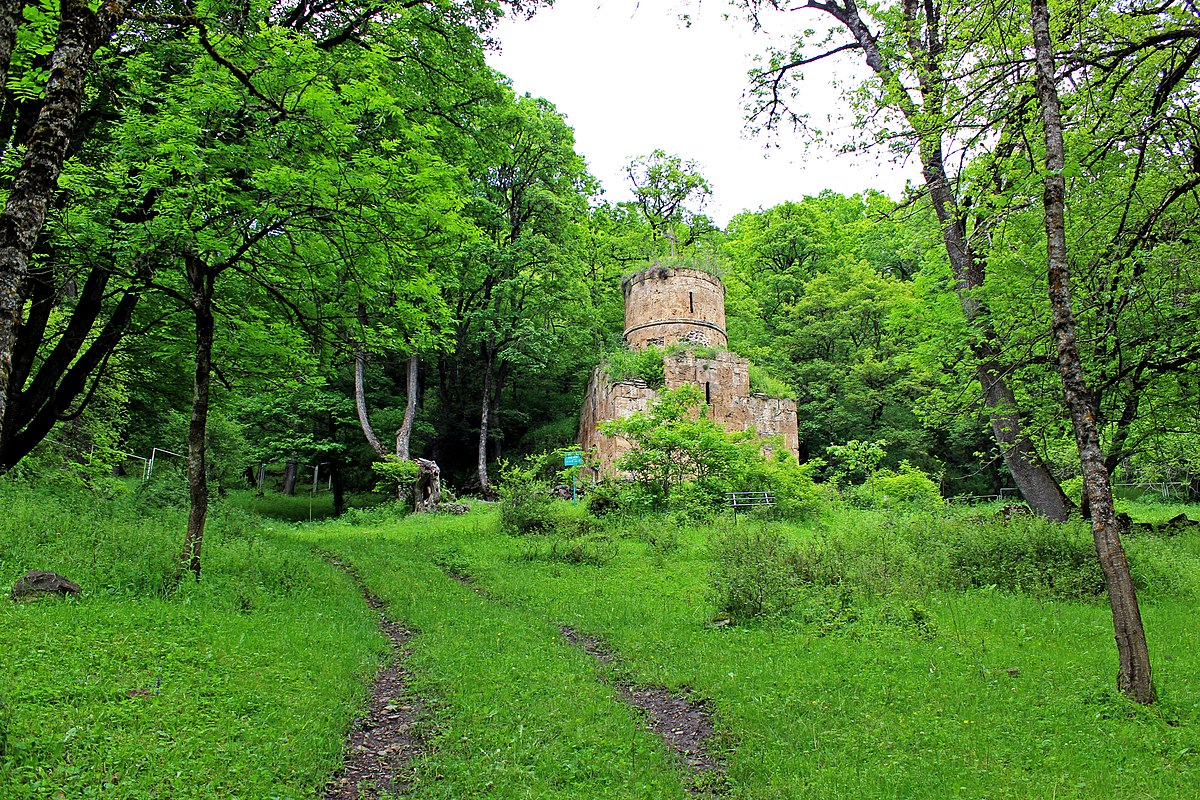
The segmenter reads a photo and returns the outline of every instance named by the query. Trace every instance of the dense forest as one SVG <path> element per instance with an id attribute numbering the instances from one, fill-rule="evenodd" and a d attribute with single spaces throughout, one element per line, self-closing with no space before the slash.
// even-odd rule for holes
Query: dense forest
<path id="1" fill-rule="evenodd" d="M 1103 467 L 1114 481 L 1198 490 L 1199 298 L 1195 257 L 1200 150 L 1194 99 L 1200 21 L 1189 3 L 1094 3 L 1057 7 L 1041 49 L 1028 16 L 955 3 L 812 3 L 794 13 L 772 0 L 734 2 L 755 26 L 773 14 L 831 23 L 831 35 L 768 54 L 751 80 L 751 125 L 823 137 L 798 105 L 798 71 L 823 57 L 865 58 L 872 77 L 847 91 L 847 108 L 860 119 L 851 147 L 878 147 L 921 159 L 924 181 L 902 198 L 829 192 L 738 215 L 723 229 L 702 214 L 710 186 L 695 163 L 664 148 L 629 163 L 634 202 L 607 202 L 552 101 L 517 94 L 483 59 L 499 16 L 536 12 L 537 3 L 493 0 L 410 0 L 386 4 L 174 2 L 88 4 L 8 2 L 0 12 L 0 141 L 5 204 L 0 230 L 0 470 L 43 472 L 68 467 L 85 482 L 163 451 L 187 460 L 197 527 L 210 489 L 259 485 L 318 478 L 340 493 L 375 485 L 371 463 L 392 452 L 434 460 L 457 492 L 490 495 L 497 461 L 574 442 L 584 385 L 599 359 L 622 349 L 620 277 L 657 260 L 711 269 L 726 283 L 730 347 L 753 360 L 799 406 L 801 458 L 819 458 L 846 442 L 880 443 L 888 466 L 907 462 L 936 478 L 944 495 L 994 495 L 1013 485 L 1052 517 L 1081 502 L 1076 414 L 1093 420 Z M 1068 320 L 1078 368 L 1064 383 L 1064 337 Z M 1053 145 L 1046 90 L 1055 97 L 1060 145 Z M 1039 82 L 1034 50 L 1051 57 Z M 1046 234 L 1057 217 L 1064 248 Z"/>

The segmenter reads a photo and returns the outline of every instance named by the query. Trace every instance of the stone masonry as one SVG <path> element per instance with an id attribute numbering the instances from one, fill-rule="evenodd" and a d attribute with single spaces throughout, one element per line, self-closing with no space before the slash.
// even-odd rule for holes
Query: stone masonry
<path id="1" fill-rule="evenodd" d="M 665 388 L 672 389 L 689 383 L 703 389 L 710 416 L 729 431 L 753 430 L 761 436 L 782 437 L 782 446 L 794 456 L 798 456 L 798 434 L 795 402 L 750 392 L 749 361 L 723 349 L 727 344 L 724 307 L 724 288 L 718 278 L 695 269 L 656 266 L 625 279 L 622 284 L 625 301 L 625 337 L 629 347 L 640 349 L 683 341 L 719 349 L 713 358 L 699 358 L 692 349 L 669 354 L 664 359 Z M 631 448 L 630 442 L 620 437 L 607 437 L 597 429 L 603 421 L 622 418 L 647 409 L 659 393 L 641 381 L 610 381 L 599 367 L 591 377 L 582 408 L 578 440 L 583 450 L 595 452 L 601 475 L 613 475 L 615 461 Z"/>
<path id="2" fill-rule="evenodd" d="M 724 349 L 728 344 L 725 327 L 724 286 L 716 277 L 696 269 L 653 267 L 623 280 L 621 285 L 625 301 L 625 339 L 630 348 L 641 349 L 647 346 L 664 346 L 682 339 L 696 344 Z"/>

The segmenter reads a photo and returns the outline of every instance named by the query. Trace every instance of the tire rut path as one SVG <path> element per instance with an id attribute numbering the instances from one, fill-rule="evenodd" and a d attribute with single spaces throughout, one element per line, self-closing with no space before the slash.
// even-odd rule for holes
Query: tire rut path
<path id="1" fill-rule="evenodd" d="M 382 796 L 398 796 L 408 793 L 414 779 L 413 762 L 428 750 L 428 742 L 418 729 L 417 723 L 424 715 L 428 704 L 409 693 L 409 674 L 404 664 L 411 652 L 408 644 L 414 634 L 412 629 L 389 620 L 384 613 L 387 604 L 369 590 L 354 568 L 328 553 L 321 553 L 327 561 L 347 574 L 358 587 L 369 607 L 377 614 L 379 627 L 391 642 L 391 654 L 371 683 L 368 703 L 363 713 L 353 722 L 345 741 L 343 766 L 324 789 L 323 800 L 374 800 Z"/>
<path id="2" fill-rule="evenodd" d="M 622 700 L 643 713 L 646 729 L 654 731 L 675 754 L 690 773 L 691 781 L 686 788 L 694 797 L 721 797 L 728 791 L 725 764 L 709 750 L 707 745 L 713 734 L 713 708 L 709 701 L 690 696 L 686 691 L 674 692 L 662 687 L 638 684 L 630 681 L 606 681 L 612 684 Z M 619 664 L 619 659 L 601 640 L 568 626 L 559 626 L 559 632 L 568 643 L 583 650 L 604 666 Z"/>

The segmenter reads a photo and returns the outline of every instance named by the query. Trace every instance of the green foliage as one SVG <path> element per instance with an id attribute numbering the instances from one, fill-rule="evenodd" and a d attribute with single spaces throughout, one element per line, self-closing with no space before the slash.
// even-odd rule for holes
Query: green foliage
<path id="1" fill-rule="evenodd" d="M 769 397 L 795 400 L 797 396 L 796 390 L 785 382 L 774 377 L 763 368 L 752 363 L 749 368 L 749 380 L 751 392 L 763 394 Z"/>
<path id="2" fill-rule="evenodd" d="M 373 462 L 370 467 L 382 479 L 376 490 L 394 496 L 411 490 L 419 472 L 419 465 L 414 460 L 401 460 L 394 456 L 389 456 L 382 461 Z"/>
<path id="3" fill-rule="evenodd" d="M 689 355 L 697 359 L 715 359 L 720 351 L 718 348 L 684 340 L 678 340 L 668 345 L 663 351 L 664 356 Z"/>
<path id="4" fill-rule="evenodd" d="M 521 463 L 505 462 L 501 463 L 498 490 L 501 529 L 510 534 L 517 535 L 553 533 L 559 520 L 556 503 L 550 493 L 551 485 L 544 477 L 542 459 L 530 458 Z"/>
<path id="5" fill-rule="evenodd" d="M 652 346 L 641 350 L 632 350 L 623 346 L 605 355 L 602 361 L 602 369 L 609 380 L 616 382 L 638 380 L 645 382 L 651 389 L 661 389 L 664 384 L 664 350 Z"/>
<path id="6" fill-rule="evenodd" d="M 760 442 L 750 434 L 730 434 L 705 414 L 706 409 L 698 386 L 689 384 L 659 393 L 647 412 L 638 412 L 624 418 L 603 423 L 600 429 L 607 435 L 623 436 L 633 444 L 632 449 L 618 460 L 617 467 L 629 472 L 642 502 L 652 508 L 666 508 L 671 501 L 673 492 L 685 484 L 691 484 L 693 499 L 702 494 L 711 506 L 720 503 L 725 492 L 742 476 L 749 461 L 759 457 Z"/>
<path id="7" fill-rule="evenodd" d="M 695 161 L 668 154 L 659 148 L 650 154 L 633 159 L 624 170 L 631 184 L 636 202 L 655 234 L 669 240 L 669 255 L 677 256 L 677 246 L 682 242 L 685 246 L 691 244 L 709 223 L 700 213 L 712 193 L 711 187 L 699 170 L 699 166 Z"/>
<path id="8" fill-rule="evenodd" d="M 799 588 L 805 581 L 806 566 L 799 550 L 775 527 L 749 523 L 731 528 L 713 538 L 711 545 L 713 563 L 710 575 L 711 594 L 718 611 L 738 624 L 762 617 L 777 617 L 790 611 L 799 598 Z"/>
<path id="9" fill-rule="evenodd" d="M 834 483 L 838 485 L 866 483 L 876 471 L 886 456 L 886 448 L 889 443 L 885 440 L 867 441 L 851 440 L 842 445 L 832 445 L 826 448 L 826 452 L 829 456 L 834 468 L 831 477 Z"/>
<path id="10" fill-rule="evenodd" d="M 904 460 L 896 470 L 881 470 L 874 473 L 870 479 L 873 494 L 877 502 L 886 507 L 917 508 L 933 509 L 941 506 L 943 501 L 939 488 L 932 478 Z"/>
<path id="11" fill-rule="evenodd" d="M 777 448 L 770 458 L 753 461 L 749 464 L 743 483 L 747 490 L 769 492 L 774 496 L 775 505 L 762 510 L 768 517 L 798 520 L 812 517 L 825 508 L 836 507 L 840 501 L 833 485 L 815 483 L 814 476 L 825 466 L 821 460 L 814 460 L 798 465 L 789 454 Z"/>
<path id="12" fill-rule="evenodd" d="M 132 494 L 133 502 L 148 508 L 165 509 L 182 509 L 187 507 L 189 500 L 189 494 L 185 467 L 180 464 L 158 464 L 155 473 L 149 480 L 137 482 Z"/>
<path id="13" fill-rule="evenodd" d="M 992 588 L 1072 601 L 1094 601 L 1104 596 L 1105 587 L 1091 535 L 1079 526 L 1061 526 L 1031 517 L 1019 517 L 1006 524 L 981 525 L 960 532 L 956 530 L 946 531 L 952 535 L 943 544 L 946 554 L 944 579 L 956 588 Z"/>
<path id="14" fill-rule="evenodd" d="M 602 517 L 619 512 L 626 506 L 628 500 L 626 488 L 619 482 L 605 478 L 593 486 L 587 494 L 585 502 L 588 512 L 597 517 Z"/>

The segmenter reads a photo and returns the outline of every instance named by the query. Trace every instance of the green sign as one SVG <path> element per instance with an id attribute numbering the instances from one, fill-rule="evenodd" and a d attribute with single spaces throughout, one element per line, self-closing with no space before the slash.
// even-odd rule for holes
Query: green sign
<path id="1" fill-rule="evenodd" d="M 571 466 L 579 466 L 583 464 L 583 457 L 581 453 L 567 453 L 564 458 L 564 466 L 570 467 Z"/>

